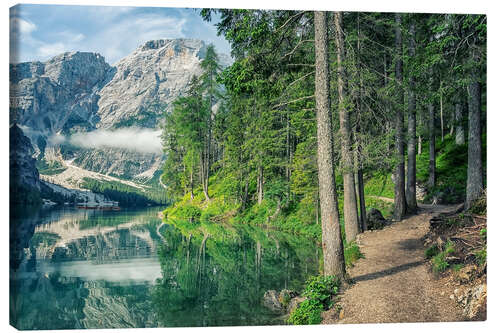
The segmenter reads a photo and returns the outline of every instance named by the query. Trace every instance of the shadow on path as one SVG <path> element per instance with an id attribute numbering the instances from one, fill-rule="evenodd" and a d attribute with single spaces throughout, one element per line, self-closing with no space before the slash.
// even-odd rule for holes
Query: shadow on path
<path id="1" fill-rule="evenodd" d="M 405 264 L 377 272 L 363 275 L 353 278 L 353 280 L 355 283 L 357 282 L 373 280 L 394 274 L 413 268 L 421 265 L 425 263 L 425 260 L 421 260 L 419 261 Z"/>

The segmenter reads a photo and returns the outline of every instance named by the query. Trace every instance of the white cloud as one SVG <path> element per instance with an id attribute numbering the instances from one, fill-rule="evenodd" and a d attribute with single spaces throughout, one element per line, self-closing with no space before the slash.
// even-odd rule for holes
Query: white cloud
<path id="1" fill-rule="evenodd" d="M 38 55 L 43 58 L 50 57 L 66 52 L 68 49 L 65 44 L 61 43 L 63 42 L 59 42 L 57 43 L 49 44 L 45 44 L 38 48 Z"/>
<path id="2" fill-rule="evenodd" d="M 100 130 L 84 133 L 77 133 L 71 136 L 69 140 L 70 143 L 78 147 L 95 149 L 102 148 L 118 148 L 145 153 L 155 153 L 160 154 L 162 151 L 161 134 L 161 130 L 144 129 L 132 127 L 128 128 L 118 129 L 113 131 L 109 130 Z"/>
<path id="3" fill-rule="evenodd" d="M 11 27 L 11 31 L 17 32 L 23 34 L 30 34 L 38 28 L 35 24 L 21 18 L 17 17 L 11 17 L 10 20 Z"/>
<path id="4" fill-rule="evenodd" d="M 149 40 L 168 38 L 180 38 L 185 37 L 184 30 L 187 21 L 183 18 L 180 18 L 149 14 L 143 14 L 136 18 L 125 17 L 110 25 L 108 29 L 102 30 L 99 34 L 92 37 L 88 44 L 93 44 L 93 48 L 99 50 L 111 65 L 131 53 L 135 48 Z"/>
<path id="5" fill-rule="evenodd" d="M 224 39 L 220 37 L 215 37 L 215 29 L 213 25 L 202 21 L 200 17 L 193 10 L 174 8 L 170 9 L 160 8 L 156 9 L 139 7 L 99 6 L 47 6 L 43 8 L 30 5 L 14 6 L 10 13 L 11 29 L 11 45 L 11 53 L 13 62 L 38 60 L 45 61 L 60 53 L 71 51 L 96 52 L 104 56 L 107 62 L 112 65 L 135 50 L 139 46 L 150 40 L 169 38 L 198 38 L 210 41 L 214 38 Z"/>
<path id="6" fill-rule="evenodd" d="M 57 133 L 50 136 L 47 141 L 48 141 L 49 145 L 58 145 L 64 143 L 66 140 L 66 138 L 62 135 L 58 133 Z"/>
<path id="7" fill-rule="evenodd" d="M 80 42 L 85 39 L 86 36 L 84 34 L 80 33 L 75 33 L 71 31 L 65 30 L 67 31 L 63 31 L 58 34 L 62 40 L 63 39 L 66 42 L 72 43 L 76 43 Z"/>

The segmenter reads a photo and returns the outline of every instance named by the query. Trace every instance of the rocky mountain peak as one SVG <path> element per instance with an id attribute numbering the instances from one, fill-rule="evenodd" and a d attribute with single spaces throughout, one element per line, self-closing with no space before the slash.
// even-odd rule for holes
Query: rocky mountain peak
<path id="1" fill-rule="evenodd" d="M 132 125 L 151 128 L 157 127 L 164 112 L 169 109 L 173 101 L 184 92 L 193 75 L 201 75 L 201 69 L 200 64 L 206 51 L 207 46 L 202 40 L 186 39 L 163 39 L 149 41 L 138 48 L 128 56 L 120 60 L 116 65 L 116 72 L 113 78 L 100 92 L 99 109 L 98 113 L 101 119 L 98 128 L 118 128 Z"/>
<path id="2" fill-rule="evenodd" d="M 69 139 L 74 133 L 89 132 L 102 129 L 111 132 L 125 128 L 146 128 L 154 131 L 160 127 L 165 113 L 169 111 L 175 99 L 186 92 L 191 78 L 201 74 L 201 61 L 205 56 L 208 44 L 200 40 L 192 39 L 160 39 L 146 42 L 111 67 L 101 54 L 90 52 L 65 52 L 45 62 L 29 62 L 10 65 L 11 82 L 10 105 L 11 120 L 19 123 L 34 146 L 38 159 L 49 159 L 53 154 L 44 154 L 51 151 L 63 151 L 65 156 L 58 156 L 60 160 L 73 160 L 76 165 L 84 169 L 128 179 L 146 174 L 153 175 L 161 166 L 161 155 L 146 152 L 142 153 L 115 148 L 90 147 L 71 147 L 67 149 L 53 149 L 52 145 L 56 144 L 51 139 L 56 134 Z M 221 65 L 226 66 L 231 63 L 231 57 L 219 53 Z"/>
<path id="3" fill-rule="evenodd" d="M 45 63 L 45 67 L 44 74 L 55 82 L 68 88 L 72 91 L 79 90 L 88 90 L 104 80 L 111 69 L 111 65 L 107 64 L 103 56 L 97 53 L 87 52 L 66 52 L 51 59 Z"/>

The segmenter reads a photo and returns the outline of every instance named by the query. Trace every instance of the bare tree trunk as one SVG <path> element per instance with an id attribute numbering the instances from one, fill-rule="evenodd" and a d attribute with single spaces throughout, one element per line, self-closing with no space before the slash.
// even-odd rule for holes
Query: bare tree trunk
<path id="1" fill-rule="evenodd" d="M 348 86 L 346 70 L 344 66 L 345 56 L 342 15 L 340 12 L 334 12 L 334 21 L 336 33 L 337 55 L 337 68 L 339 108 L 339 113 L 341 140 L 341 148 L 343 175 L 344 199 L 344 222 L 346 238 L 346 242 L 350 242 L 354 240 L 359 232 L 358 223 L 356 193 L 354 175 L 353 171 L 354 167 L 352 149 L 352 137 L 350 121 L 350 113 L 347 107 L 347 84 Z"/>
<path id="2" fill-rule="evenodd" d="M 364 194 L 364 187 L 363 170 L 361 167 L 357 172 L 357 176 L 358 194 L 360 210 L 360 217 L 361 221 L 362 231 L 367 231 L 367 219 L 366 206 Z"/>
<path id="3" fill-rule="evenodd" d="M 200 154 L 200 175 L 202 186 L 203 192 L 207 201 L 211 199 L 210 198 L 208 194 L 208 177 L 206 176 L 210 175 L 206 169 L 210 166 L 208 166 L 206 150 Z"/>
<path id="4" fill-rule="evenodd" d="M 258 171 L 257 183 L 258 191 L 258 202 L 259 206 L 262 202 L 263 200 L 263 170 L 262 166 L 259 166 Z"/>
<path id="5" fill-rule="evenodd" d="M 408 213 L 413 214 L 417 212 L 416 187 L 416 109 L 415 86 L 415 79 L 412 74 L 409 79 L 408 102 L 408 160 L 406 192 L 407 209 Z M 415 54 L 415 25 L 413 17 L 409 17 L 411 21 L 409 29 L 410 34 L 409 47 L 409 53 L 410 61 L 414 60 Z"/>
<path id="6" fill-rule="evenodd" d="M 334 166 L 332 122 L 330 96 L 330 82 L 328 60 L 328 45 L 327 12 L 316 11 L 314 15 L 315 37 L 315 93 L 317 120 L 317 131 L 318 151 L 317 155 L 318 163 L 318 174 L 322 229 L 322 241 L 324 264 L 324 275 L 335 275 L 345 282 L 345 265 L 338 207 L 338 203 L 335 184 Z"/>
<path id="7" fill-rule="evenodd" d="M 362 232 L 367 231 L 367 218 L 365 201 L 364 194 L 363 166 L 362 163 L 362 149 L 359 137 L 354 137 L 357 144 L 357 152 L 355 160 L 357 170 L 356 175 L 357 192 L 359 201 L 360 225 L 360 229 Z M 358 11 L 357 16 L 357 65 L 358 83 L 357 104 L 358 120 L 356 126 L 356 131 L 360 133 L 360 121 L 362 113 L 362 95 L 363 87 L 361 73 L 361 49 L 360 26 L 360 16 Z"/>
<path id="8" fill-rule="evenodd" d="M 393 217 L 395 221 L 399 221 L 403 218 L 407 211 L 405 195 L 405 165 L 403 124 L 404 120 L 404 116 L 402 108 L 404 104 L 404 96 L 402 88 L 402 74 L 402 47 L 401 24 L 401 14 L 397 13 L 395 15 L 396 27 L 395 35 L 396 53 L 395 74 L 396 80 L 399 86 L 396 104 L 395 126 L 396 134 L 397 164 L 394 174 L 395 176 L 395 188 L 394 192 L 395 196 L 394 203 L 394 212 Z"/>
<path id="9" fill-rule="evenodd" d="M 420 135 L 418 135 L 418 153 L 416 154 L 420 155 L 422 152 L 422 136 Z"/>
<path id="10" fill-rule="evenodd" d="M 442 81 L 440 81 L 440 116 L 441 134 L 441 142 L 445 141 L 444 140 L 444 128 L 443 109 L 443 100 L 442 85 Z"/>
<path id="11" fill-rule="evenodd" d="M 458 100 L 455 105 L 455 128 L 456 126 L 455 135 L 455 142 L 457 145 L 461 145 L 465 144 L 465 134 L 463 124 L 463 105 L 461 100 Z"/>
<path id="12" fill-rule="evenodd" d="M 194 198 L 194 186 L 193 175 L 193 171 L 191 168 L 190 175 L 190 196 L 191 202 Z"/>
<path id="13" fill-rule="evenodd" d="M 432 188 L 436 183 L 436 163 L 435 158 L 436 160 L 435 151 L 435 107 L 432 101 L 428 104 L 429 116 L 429 122 L 428 126 L 429 136 L 429 173 L 428 186 Z"/>
<path id="14" fill-rule="evenodd" d="M 468 115 L 469 121 L 468 144 L 468 157 L 467 180 L 466 198 L 465 209 L 469 209 L 474 201 L 480 197 L 484 189 L 482 158 L 481 129 L 481 96 L 480 71 L 479 67 L 480 57 L 479 52 L 474 44 L 472 45 L 471 52 L 472 63 L 474 64 L 470 74 L 470 82 L 468 86 L 469 106 Z"/>

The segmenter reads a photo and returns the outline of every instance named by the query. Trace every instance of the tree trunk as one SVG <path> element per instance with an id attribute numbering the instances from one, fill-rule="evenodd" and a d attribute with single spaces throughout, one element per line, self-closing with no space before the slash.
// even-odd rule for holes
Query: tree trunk
<path id="1" fill-rule="evenodd" d="M 466 198 L 465 209 L 469 209 L 474 201 L 482 195 L 484 188 L 483 176 L 482 157 L 481 132 L 481 98 L 480 69 L 479 67 L 480 57 L 479 53 L 474 44 L 472 45 L 471 54 L 471 61 L 474 64 L 470 74 L 470 82 L 468 86 L 469 106 L 468 114 L 469 120 L 468 145 L 468 157 L 467 180 Z"/>
<path id="2" fill-rule="evenodd" d="M 206 168 L 209 168 L 206 151 L 205 151 L 200 154 L 200 166 L 201 164 L 200 171 L 203 192 L 207 201 L 211 199 L 210 198 L 208 194 L 208 177 L 209 173 Z"/>
<path id="3" fill-rule="evenodd" d="M 364 188 L 363 169 L 359 168 L 357 172 L 357 180 L 358 194 L 360 210 L 360 217 L 362 229 L 363 232 L 368 230 L 367 229 L 367 217 L 365 200 L 364 193 Z"/>
<path id="4" fill-rule="evenodd" d="M 416 109 L 415 86 L 415 79 L 412 74 L 409 78 L 408 101 L 408 159 L 406 193 L 405 193 L 407 204 L 407 209 L 408 213 L 413 214 L 417 212 L 416 187 Z M 415 56 L 415 24 L 412 16 L 409 30 L 410 34 L 409 47 L 409 53 L 410 61 L 413 61 Z"/>
<path id="5" fill-rule="evenodd" d="M 365 201 L 364 194 L 364 181 L 363 177 L 362 154 L 362 149 L 359 137 L 354 137 L 357 144 L 357 153 L 355 157 L 356 169 L 357 170 L 356 175 L 357 192 L 359 201 L 359 218 L 360 229 L 362 232 L 367 231 L 367 218 Z M 360 16 L 358 11 L 357 16 L 357 63 L 358 85 L 358 92 L 356 98 L 358 116 L 358 120 L 356 126 L 356 132 L 360 133 L 360 120 L 362 116 L 362 95 L 363 87 L 361 73 L 361 49 L 360 26 Z"/>
<path id="6" fill-rule="evenodd" d="M 420 155 L 422 152 L 422 136 L 420 135 L 418 135 L 418 150 L 417 154 Z"/>
<path id="7" fill-rule="evenodd" d="M 393 217 L 395 221 L 400 221 L 406 213 L 405 184 L 405 165 L 403 124 L 404 120 L 404 116 L 402 108 L 404 104 L 403 84 L 402 77 L 403 73 L 402 62 L 402 47 L 401 24 L 401 14 L 397 13 L 396 12 L 395 17 L 396 24 L 395 39 L 396 52 L 395 75 L 398 86 L 396 100 L 396 111 L 395 120 L 396 138 L 395 138 L 397 153 L 397 165 L 394 173 L 395 177 L 395 188 L 394 192 L 395 196 L 394 203 L 394 213 Z"/>
<path id="8" fill-rule="evenodd" d="M 193 171 L 191 167 L 190 176 L 190 196 L 191 202 L 194 198 L 194 186 L 193 175 Z"/>
<path id="9" fill-rule="evenodd" d="M 262 166 L 259 166 L 258 171 L 257 182 L 258 198 L 258 202 L 259 206 L 262 202 L 263 200 L 263 170 Z"/>
<path id="10" fill-rule="evenodd" d="M 465 144 L 465 134 L 463 124 L 463 106 L 462 101 L 458 100 L 455 105 L 455 128 L 456 126 L 455 135 L 455 142 L 457 145 L 461 145 Z"/>
<path id="11" fill-rule="evenodd" d="M 328 60 L 328 45 L 327 12 L 316 11 L 314 15 L 315 37 L 315 95 L 317 119 L 317 131 L 318 151 L 317 155 L 318 163 L 318 172 L 320 203 L 321 209 L 322 237 L 322 241 L 324 264 L 324 275 L 334 275 L 345 281 L 345 265 L 340 227 L 340 223 L 334 173 L 333 136 L 330 97 L 330 82 Z"/>
<path id="12" fill-rule="evenodd" d="M 428 186 L 431 188 L 435 186 L 436 182 L 436 164 L 435 157 L 436 159 L 435 152 L 435 107 L 432 101 L 428 104 L 429 116 L 429 122 L 428 126 L 429 136 L 429 173 Z"/>
<path id="13" fill-rule="evenodd" d="M 339 109 L 339 113 L 341 140 L 341 149 L 343 176 L 344 198 L 344 222 L 346 238 L 346 242 L 350 242 L 354 240 L 359 232 L 358 223 L 356 193 L 354 178 L 354 168 L 352 149 L 352 137 L 350 121 L 350 113 L 347 107 L 347 84 L 348 86 L 346 70 L 344 66 L 345 56 L 342 15 L 340 12 L 334 12 L 334 21 L 336 34 L 337 56 L 337 68 Z"/>
<path id="14" fill-rule="evenodd" d="M 441 142 L 445 141 L 444 140 L 444 127 L 443 110 L 443 101 L 442 84 L 442 80 L 440 83 L 440 115 L 441 133 Z"/>

